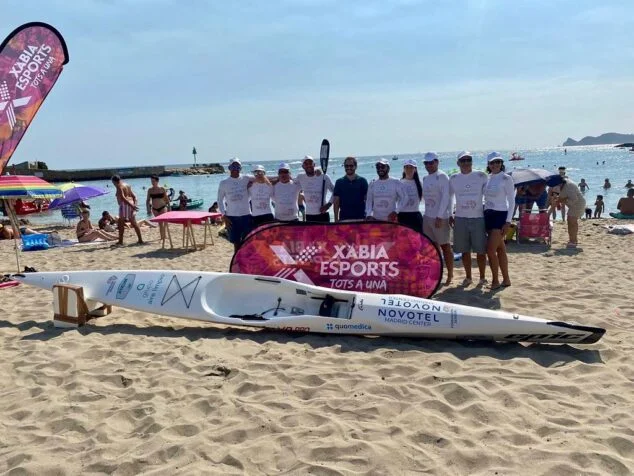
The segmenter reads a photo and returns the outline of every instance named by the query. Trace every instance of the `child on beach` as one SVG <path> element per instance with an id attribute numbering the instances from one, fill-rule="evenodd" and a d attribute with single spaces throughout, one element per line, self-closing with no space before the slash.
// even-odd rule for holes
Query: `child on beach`
<path id="1" fill-rule="evenodd" d="M 594 218 L 601 218 L 601 213 L 605 212 L 605 207 L 602 195 L 597 195 L 597 200 L 596 198 L 595 205 Z"/>

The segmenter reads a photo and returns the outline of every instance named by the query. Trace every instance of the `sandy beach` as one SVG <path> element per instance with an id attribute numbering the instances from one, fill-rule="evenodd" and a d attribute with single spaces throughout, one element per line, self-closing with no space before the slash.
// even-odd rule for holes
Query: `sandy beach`
<path id="1" fill-rule="evenodd" d="M 580 249 L 568 250 L 564 224 L 556 223 L 553 247 L 511 245 L 510 270 L 514 286 L 492 293 L 477 287 L 459 288 L 464 272 L 459 266 L 452 286 L 441 288 L 435 299 L 605 327 L 608 333 L 597 345 L 578 345 L 459 343 L 448 341 L 289 334 L 224 327 L 118 309 L 78 330 L 62 330 L 52 327 L 52 293 L 21 285 L 0 292 L 0 471 L 12 474 L 304 474 L 327 475 L 375 474 L 494 475 L 521 474 L 542 475 L 624 475 L 634 473 L 634 303 L 632 299 L 632 254 L 634 236 L 611 235 L 600 226 L 615 220 L 587 220 L 580 224 Z M 125 235 L 129 246 L 113 249 L 107 244 L 75 246 L 21 254 L 22 264 L 43 271 L 70 269 L 173 269 L 228 270 L 233 247 L 221 237 L 206 250 L 190 253 L 161 251 L 156 228 L 142 230 L 151 243 L 135 247 L 131 230 Z M 2 272 L 15 272 L 13 241 L 0 241 Z M 60 233 L 69 239 L 74 230 L 60 227 Z"/>

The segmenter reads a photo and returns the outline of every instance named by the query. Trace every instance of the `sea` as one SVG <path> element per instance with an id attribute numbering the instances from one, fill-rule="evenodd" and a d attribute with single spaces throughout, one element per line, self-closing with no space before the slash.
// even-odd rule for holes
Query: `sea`
<path id="1" fill-rule="evenodd" d="M 605 214 L 618 211 L 616 207 L 619 198 L 625 196 L 627 190 L 624 186 L 629 179 L 634 180 L 634 152 L 611 145 L 602 146 L 556 147 L 521 150 L 497 150 L 505 159 L 506 172 L 518 167 L 542 168 L 555 171 L 561 166 L 565 166 L 569 178 L 578 184 L 583 177 L 589 186 L 585 194 L 588 207 L 593 208 L 597 195 L 603 195 L 606 206 Z M 191 198 L 204 200 L 204 206 L 199 210 L 207 210 L 217 199 L 218 184 L 229 175 L 228 174 L 177 176 L 161 177 L 161 185 L 176 190 L 176 196 L 181 189 Z M 423 153 L 406 154 L 357 157 L 358 165 L 357 173 L 369 180 L 376 178 L 375 163 L 380 157 L 389 160 L 391 165 L 390 176 L 401 177 L 404 160 L 412 158 L 418 162 L 421 179 L 426 173 L 422 163 Z M 108 180 L 82 182 L 82 184 L 100 187 L 108 191 L 106 195 L 94 198 L 88 201 L 92 211 L 91 218 L 95 223 L 105 209 L 117 215 L 118 208 L 112 183 Z M 269 175 L 276 175 L 278 164 L 282 161 L 289 163 L 293 177 L 303 171 L 301 167 L 303 157 L 294 160 L 286 158 L 275 160 L 242 160 L 243 173 L 249 173 L 255 165 L 263 165 Z M 145 203 L 147 188 L 151 186 L 149 178 L 126 180 L 132 187 L 140 203 L 139 219 L 146 217 Z M 438 152 L 440 160 L 440 169 L 450 174 L 458 172 L 457 163 L 458 151 Z M 29 215 L 28 219 L 35 224 L 60 224 L 64 223 L 59 210 Z M 343 157 L 329 159 L 327 172 L 333 180 L 344 176 Z M 474 169 L 486 170 L 486 156 L 490 151 L 474 151 Z M 526 160 L 512 162 L 508 160 L 515 151 Z M 612 184 L 612 189 L 604 190 L 603 186 L 606 177 Z M 192 163 L 186 164 L 168 164 L 167 167 L 191 167 Z M 316 163 L 320 162 L 316 153 Z"/>

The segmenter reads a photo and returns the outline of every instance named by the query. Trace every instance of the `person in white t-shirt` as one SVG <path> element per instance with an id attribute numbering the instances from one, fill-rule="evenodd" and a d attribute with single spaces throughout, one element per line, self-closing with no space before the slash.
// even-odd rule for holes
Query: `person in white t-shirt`
<path id="1" fill-rule="evenodd" d="M 473 171 L 472 165 L 473 159 L 471 153 L 463 150 L 458 156 L 457 163 L 461 172 L 452 175 L 449 181 L 451 198 L 455 198 L 455 217 L 450 217 L 450 223 L 454 228 L 454 251 L 462 254 L 462 261 L 466 276 L 462 286 L 469 286 L 472 282 L 472 252 L 476 253 L 480 278 L 479 285 L 485 284 L 487 240 L 484 220 L 483 205 L 483 196 L 488 177 L 483 171 Z"/>
<path id="2" fill-rule="evenodd" d="M 334 185 L 330 177 L 326 174 L 316 175 L 314 159 L 310 155 L 306 155 L 303 160 L 302 167 L 306 173 L 299 174 L 294 181 L 299 184 L 303 194 L 304 202 L 306 209 L 306 221 L 311 222 L 330 222 L 330 216 L 328 211 L 332 203 L 325 200 L 327 192 L 334 192 Z"/>
<path id="3" fill-rule="evenodd" d="M 485 202 L 484 211 L 485 227 L 488 233 L 487 246 L 487 253 L 492 274 L 491 290 L 511 285 L 508 268 L 508 260 L 506 252 L 504 238 L 511 224 L 515 201 L 515 190 L 513 178 L 504 172 L 504 162 L 500 154 L 492 151 L 487 157 L 487 170 L 490 174 L 484 190 L 484 198 Z M 502 284 L 499 280 L 498 269 L 502 274 Z"/>
<path id="4" fill-rule="evenodd" d="M 251 230 L 252 224 L 252 218 L 249 203 L 248 187 L 252 177 L 240 174 L 242 168 L 240 160 L 234 157 L 230 160 L 229 165 L 230 176 L 220 182 L 218 189 L 218 196 L 217 200 L 220 212 L 223 216 L 223 220 L 228 231 L 229 241 L 234 244 L 234 249 L 236 252 L 241 242 Z"/>
<path id="5" fill-rule="evenodd" d="M 396 222 L 397 218 L 396 205 L 404 199 L 401 182 L 397 179 L 389 177 L 390 166 L 389 162 L 383 158 L 377 161 L 375 165 L 378 177 L 369 184 L 366 200 L 366 220 L 376 220 Z"/>
<path id="6" fill-rule="evenodd" d="M 439 162 L 438 155 L 434 152 L 427 152 L 424 157 L 423 162 L 428 174 L 423 179 L 423 196 L 425 203 L 425 207 L 423 219 L 423 232 L 442 249 L 447 269 L 447 278 L 445 284 L 450 284 L 453 278 L 454 259 L 450 239 L 450 230 L 449 219 L 451 215 L 452 205 L 449 190 L 449 180 L 448 175 L 439 170 Z"/>
<path id="7" fill-rule="evenodd" d="M 397 207 L 398 215 L 397 219 L 399 223 L 412 229 L 422 234 L 423 232 L 423 218 L 420 209 L 420 205 L 422 197 L 422 184 L 418 175 L 416 159 L 408 159 L 404 161 L 403 173 L 401 182 L 404 198 L 399 202 Z"/>
<path id="8" fill-rule="evenodd" d="M 254 180 L 251 184 L 248 189 L 249 198 L 251 203 L 252 220 L 254 228 L 266 223 L 273 222 L 274 218 L 271 208 L 271 200 L 273 193 L 273 186 L 265 174 L 265 169 L 262 165 L 258 165 L 253 168 Z"/>
<path id="9" fill-rule="evenodd" d="M 294 222 L 298 221 L 298 213 L 299 211 L 298 202 L 301 189 L 299 184 L 292 181 L 290 173 L 290 166 L 283 162 L 278 167 L 278 182 L 274 185 L 272 198 L 275 205 L 275 220 L 282 222 Z"/>

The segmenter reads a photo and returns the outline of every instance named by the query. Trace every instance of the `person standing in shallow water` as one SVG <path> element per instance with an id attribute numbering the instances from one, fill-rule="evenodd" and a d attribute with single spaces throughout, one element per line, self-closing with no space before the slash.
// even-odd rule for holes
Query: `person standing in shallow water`
<path id="1" fill-rule="evenodd" d="M 137 204 L 137 198 L 132 190 L 131 186 L 121 180 L 120 176 L 114 175 L 111 180 L 116 189 L 116 196 L 119 207 L 119 216 L 118 225 L 119 239 L 117 243 L 119 245 L 124 245 L 123 239 L 127 221 L 129 221 L 136 233 L 138 238 L 138 244 L 143 244 L 140 228 L 136 220 L 136 213 L 139 208 Z"/>

